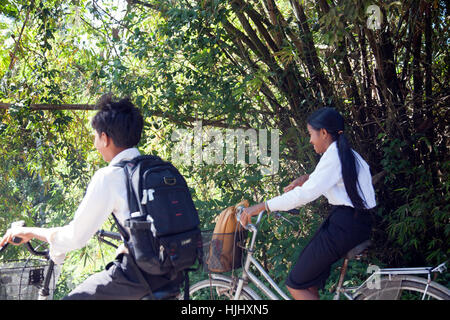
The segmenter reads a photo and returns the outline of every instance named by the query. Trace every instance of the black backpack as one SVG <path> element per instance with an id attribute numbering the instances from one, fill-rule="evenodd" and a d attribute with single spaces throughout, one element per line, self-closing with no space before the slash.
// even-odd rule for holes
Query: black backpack
<path id="1" fill-rule="evenodd" d="M 171 163 L 152 155 L 143 155 L 128 161 L 123 161 L 116 165 L 123 167 L 126 175 L 128 200 L 131 214 L 129 219 L 125 220 L 125 227 L 129 227 L 129 232 L 123 229 L 114 217 L 127 247 L 141 270 L 152 275 L 171 275 L 175 276 L 181 271 L 190 269 L 197 261 L 202 262 L 202 239 L 199 227 L 200 221 L 185 179 Z"/>

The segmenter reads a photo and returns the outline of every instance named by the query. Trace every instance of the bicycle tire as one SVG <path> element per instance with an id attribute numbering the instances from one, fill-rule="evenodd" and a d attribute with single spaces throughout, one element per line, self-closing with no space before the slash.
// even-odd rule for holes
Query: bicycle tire
<path id="1" fill-rule="evenodd" d="M 433 281 L 430 282 L 427 289 L 426 288 L 428 283 L 427 279 L 415 276 L 403 275 L 397 275 L 399 276 L 387 277 L 382 277 L 380 280 L 380 289 L 371 289 L 364 287 L 356 294 L 355 298 L 358 300 L 387 300 L 386 297 L 390 297 L 394 300 L 401 300 L 405 299 L 409 300 L 422 299 L 426 289 L 425 300 L 435 299 L 438 300 L 450 300 L 450 290 L 444 286 Z"/>
<path id="2" fill-rule="evenodd" d="M 191 300 L 233 300 L 235 288 L 233 284 L 231 279 L 227 280 L 223 279 L 207 279 L 198 282 L 194 284 L 190 287 L 189 295 Z M 241 293 L 241 300 L 256 300 L 257 298 L 254 293 L 249 290 L 248 288 L 244 287 Z"/>

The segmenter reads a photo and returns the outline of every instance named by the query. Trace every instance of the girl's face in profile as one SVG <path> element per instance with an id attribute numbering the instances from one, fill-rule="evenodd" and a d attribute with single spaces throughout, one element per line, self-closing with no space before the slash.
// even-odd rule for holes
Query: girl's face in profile
<path id="1" fill-rule="evenodd" d="M 308 124 L 307 125 L 307 129 L 309 133 L 310 137 L 310 142 L 313 146 L 316 153 L 321 154 L 322 154 L 326 151 L 328 147 L 333 141 L 331 135 L 329 135 L 326 129 L 321 129 L 317 130 Z"/>

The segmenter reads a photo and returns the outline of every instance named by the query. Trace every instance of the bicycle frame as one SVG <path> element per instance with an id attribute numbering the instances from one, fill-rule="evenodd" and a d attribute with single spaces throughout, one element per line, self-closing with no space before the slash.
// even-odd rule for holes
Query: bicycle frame
<path id="1" fill-rule="evenodd" d="M 279 297 L 266 286 L 262 282 L 257 276 L 250 271 L 250 266 L 254 265 L 256 268 L 267 281 L 270 285 L 282 298 L 286 300 L 291 300 L 274 281 L 268 274 L 257 260 L 253 257 L 255 242 L 258 231 L 257 226 L 260 222 L 263 215 L 266 211 L 264 210 L 259 213 L 256 223 L 247 225 L 247 229 L 252 232 L 252 237 L 250 245 L 247 249 L 247 256 L 242 273 L 242 277 L 240 277 L 237 286 L 236 292 L 234 298 L 236 300 L 238 300 L 242 291 L 244 284 L 249 280 L 255 284 L 264 294 L 273 300 L 279 300 Z M 240 220 L 240 213 L 238 220 Z"/>
<path id="2" fill-rule="evenodd" d="M 437 272 L 441 273 L 446 270 L 446 261 L 436 267 L 426 267 L 404 268 L 390 268 L 380 269 L 375 272 L 362 283 L 359 287 L 355 288 L 342 288 L 341 292 L 336 294 L 343 293 L 349 300 L 354 300 L 354 295 L 365 286 L 369 283 L 379 280 L 381 276 L 388 276 L 390 281 L 392 276 L 403 275 L 427 275 L 427 284 L 421 300 L 425 299 L 427 292 L 429 286 L 432 281 L 431 277 L 431 273 Z"/>
<path id="3" fill-rule="evenodd" d="M 257 227 L 266 211 L 264 210 L 259 213 L 256 224 L 248 224 L 246 229 L 252 232 L 252 237 L 249 245 L 246 249 L 247 255 L 242 272 L 242 274 L 239 278 L 234 296 L 234 300 L 238 300 L 240 297 L 245 284 L 245 290 L 254 297 L 260 298 L 252 289 L 247 286 L 247 282 L 250 281 L 256 285 L 266 296 L 273 300 L 279 300 L 279 297 L 269 288 L 254 274 L 250 270 L 251 264 L 255 267 L 274 290 L 285 300 L 292 300 L 281 289 L 268 274 L 257 260 L 253 256 L 256 238 L 258 231 Z M 426 297 L 428 288 L 432 281 L 431 274 L 437 272 L 441 273 L 447 269 L 445 262 L 435 267 L 403 268 L 394 268 L 378 269 L 370 276 L 358 287 L 343 287 L 336 293 L 335 298 L 339 299 L 341 293 L 350 300 L 354 300 L 357 296 L 359 291 L 363 289 L 368 283 L 375 281 L 379 280 L 381 276 L 388 276 L 390 281 L 392 276 L 403 275 L 427 275 L 425 290 L 423 294 L 422 299 Z M 223 277 L 219 275 L 213 276 L 213 278 L 227 280 Z M 240 221 L 240 215 L 242 208 L 237 213 L 237 220 Z"/>

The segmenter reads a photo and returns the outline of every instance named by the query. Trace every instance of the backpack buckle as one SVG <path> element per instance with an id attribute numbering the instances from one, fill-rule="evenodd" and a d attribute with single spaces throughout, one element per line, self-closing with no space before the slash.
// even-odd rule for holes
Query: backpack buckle
<path id="1" fill-rule="evenodd" d="M 168 185 L 172 185 L 171 186 L 176 184 L 176 178 L 174 177 L 164 177 L 164 183 Z"/>

